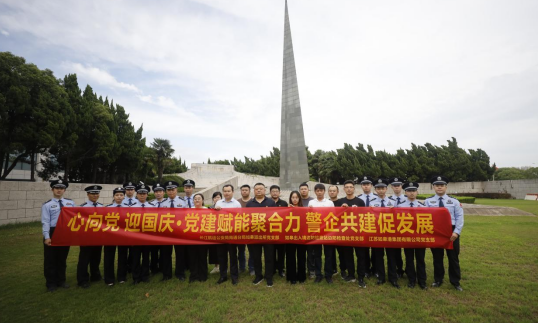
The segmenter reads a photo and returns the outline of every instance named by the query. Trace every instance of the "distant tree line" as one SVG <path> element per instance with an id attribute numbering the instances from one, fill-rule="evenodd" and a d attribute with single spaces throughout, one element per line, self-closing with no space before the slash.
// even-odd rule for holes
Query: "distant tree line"
<path id="1" fill-rule="evenodd" d="M 95 93 L 89 84 L 81 91 L 75 74 L 68 74 L 62 79 L 56 79 L 50 69 L 43 70 L 8 52 L 0 52 L 0 179 L 5 179 L 19 162 L 28 162 L 31 166 L 31 179 L 34 180 L 35 156 L 39 153 L 42 157 L 41 161 L 43 169 L 37 174 L 46 180 L 63 172 L 64 179 L 75 182 L 100 183 L 121 183 L 128 180 L 147 180 L 156 177 L 160 180 L 163 173 L 179 173 L 187 170 L 185 162 L 172 156 L 174 152 L 169 140 L 156 138 L 150 147 L 146 146 L 146 140 L 143 136 L 143 126 L 136 129 L 130 121 L 124 107 Z"/>
<path id="2" fill-rule="evenodd" d="M 342 183 L 347 179 L 352 179 L 364 175 L 376 177 L 391 177 L 395 176 L 404 177 L 411 181 L 426 182 L 434 175 L 443 174 L 453 181 L 485 181 L 492 178 L 496 168 L 495 164 L 490 166 L 490 159 L 486 152 L 481 149 L 472 149 L 466 150 L 459 147 L 456 138 L 447 141 L 447 145 L 435 146 L 429 143 L 422 145 L 411 144 L 411 149 L 400 149 L 394 154 L 379 150 L 375 151 L 370 145 L 365 146 L 359 143 L 356 147 L 345 143 L 343 148 L 329 151 L 317 150 L 312 154 L 307 147 L 307 154 L 310 177 L 314 180 L 329 183 Z M 277 147 L 267 156 L 262 156 L 257 160 L 247 157 L 242 160 L 236 158 L 229 160 L 208 161 L 208 163 L 234 165 L 237 171 L 268 176 L 279 176 L 280 168 L 279 164 L 280 152 Z"/>
<path id="3" fill-rule="evenodd" d="M 508 180 L 529 179 L 538 179 L 538 167 L 530 167 L 525 169 L 512 167 L 506 167 L 504 168 L 498 168 L 495 173 L 495 180 Z"/>

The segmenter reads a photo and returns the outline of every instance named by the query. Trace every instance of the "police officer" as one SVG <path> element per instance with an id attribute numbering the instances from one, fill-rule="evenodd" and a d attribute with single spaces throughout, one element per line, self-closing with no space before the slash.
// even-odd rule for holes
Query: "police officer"
<path id="1" fill-rule="evenodd" d="M 378 274 L 378 279 L 377 284 L 380 285 L 385 283 L 385 275 L 384 252 L 385 250 L 387 254 L 388 279 L 390 283 L 396 288 L 400 288 L 397 281 L 398 279 L 396 268 L 396 258 L 395 253 L 400 249 L 388 248 L 372 248 L 374 249 L 376 265 L 376 270 Z M 377 199 L 370 204 L 371 207 L 396 207 L 396 202 L 388 198 L 386 194 L 389 183 L 388 179 L 379 178 L 374 183 L 375 190 L 377 194 Z"/>
<path id="2" fill-rule="evenodd" d="M 46 287 L 49 292 L 54 292 L 58 287 L 69 288 L 70 286 L 66 282 L 66 261 L 69 251 L 70 246 L 52 246 L 52 240 L 57 222 L 62 208 L 76 206 L 72 200 L 62 197 L 70 183 L 61 179 L 50 181 L 53 198 L 43 204 L 41 213 L 44 250 L 44 274 L 46 281 Z"/>
<path id="3" fill-rule="evenodd" d="M 193 199 L 194 195 L 195 182 L 191 179 L 187 179 L 183 181 L 183 186 L 185 194 L 184 198 L 183 198 L 185 202 L 185 207 L 192 208 L 194 207 L 194 203 Z M 193 246 L 186 246 L 188 245 L 184 246 L 184 257 L 185 268 L 186 270 L 190 270 L 190 254 L 192 247 Z"/>
<path id="4" fill-rule="evenodd" d="M 125 206 L 132 206 L 137 203 L 138 200 L 136 199 L 135 194 L 136 185 L 132 182 L 131 181 L 123 184 L 123 188 L 125 189 L 125 198 L 123 202 L 124 207 Z"/>
<path id="5" fill-rule="evenodd" d="M 361 188 L 364 193 L 357 196 L 357 197 L 363 200 L 365 204 L 365 207 L 370 207 L 370 204 L 377 199 L 377 195 L 374 193 L 372 191 L 374 179 L 371 176 L 363 175 L 360 180 Z M 375 255 L 372 248 L 366 247 L 365 252 L 355 247 L 355 253 L 358 259 L 361 255 L 363 257 L 366 267 L 365 278 L 368 278 L 373 275 L 377 276 L 375 268 Z M 357 260 L 357 268 L 359 268 L 359 260 Z"/>
<path id="6" fill-rule="evenodd" d="M 407 198 L 402 191 L 402 186 L 405 181 L 402 177 L 394 177 L 390 179 L 390 184 L 392 189 L 394 193 L 390 198 L 390 199 L 394 200 L 397 206 L 402 203 L 406 202 Z M 402 277 L 405 271 L 403 265 L 402 251 L 401 248 L 395 248 L 394 252 L 397 270 L 398 279 Z"/>
<path id="7" fill-rule="evenodd" d="M 175 248 L 176 261 L 175 276 L 181 281 L 185 281 L 185 264 L 184 259 L 185 249 L 183 245 L 164 245 L 161 250 L 161 254 L 163 267 L 162 269 L 164 281 L 172 278 L 172 252 Z M 177 190 L 179 183 L 175 181 L 167 181 L 162 185 L 165 187 L 168 198 L 161 203 L 161 207 L 168 208 L 182 208 L 186 206 L 185 201 L 177 195 Z"/>
<path id="8" fill-rule="evenodd" d="M 135 285 L 141 282 L 149 282 L 150 267 L 149 262 L 150 250 L 150 246 L 140 245 L 131 246 L 132 261 L 131 265 L 132 271 L 133 284 Z M 156 206 L 152 203 L 147 201 L 148 193 L 151 189 L 150 187 L 141 182 L 136 188 L 137 198 L 137 202 L 131 207 L 137 207 L 145 209 L 148 208 L 153 208 Z"/>
<path id="9" fill-rule="evenodd" d="M 77 276 L 78 286 L 88 289 L 90 281 L 95 282 L 100 281 L 102 278 L 99 267 L 101 262 L 102 246 L 81 246 L 79 256 L 77 268 Z M 85 188 L 87 195 L 87 200 L 79 206 L 83 207 L 104 207 L 98 201 L 102 187 L 98 185 L 92 185 Z M 90 268 L 90 275 L 88 272 L 88 265 Z"/>
<path id="10" fill-rule="evenodd" d="M 114 266 L 116 251 L 116 247 L 118 250 L 118 258 L 117 277 L 120 284 L 126 283 L 127 279 L 127 247 L 123 246 L 104 246 L 104 267 L 105 283 L 109 286 L 113 286 L 115 283 Z M 114 202 L 105 207 L 112 207 L 117 208 L 122 207 L 123 201 L 125 197 L 125 189 L 122 187 L 118 187 L 113 190 L 113 196 Z"/>
<path id="11" fill-rule="evenodd" d="M 421 289 L 426 290 L 427 288 L 426 283 L 427 275 L 426 277 L 425 254 L 425 248 L 404 248 L 404 251 L 406 259 L 406 273 L 409 282 L 407 286 L 410 288 L 414 288 L 418 277 L 418 282 Z M 402 184 L 406 194 L 406 201 L 398 205 L 400 207 L 425 207 L 425 205 L 416 199 L 418 192 L 419 184 L 414 182 Z M 415 267 L 415 260 L 416 262 L 416 270 Z"/>
<path id="12" fill-rule="evenodd" d="M 453 241 L 453 249 L 447 249 L 446 252 L 449 264 L 449 280 L 456 290 L 463 291 L 460 284 L 461 274 L 459 262 L 460 242 L 459 238 L 464 224 L 464 214 L 463 209 L 460 203 L 457 199 L 446 194 L 447 188 L 449 181 L 446 177 L 440 175 L 434 176 L 431 180 L 436 195 L 428 198 L 425 202 L 427 207 L 443 207 L 447 208 L 451 216 L 453 234 L 449 240 Z M 444 249 L 440 248 L 432 248 L 433 261 L 434 267 L 434 282 L 431 287 L 440 287 L 443 282 L 445 271 L 443 262 L 444 256 Z"/>
<path id="13" fill-rule="evenodd" d="M 155 245 L 151 245 L 150 248 L 150 269 L 152 276 L 160 272 L 162 267 L 160 263 L 161 262 L 160 255 L 160 250 L 163 246 Z M 157 208 L 161 207 L 161 205 L 165 199 L 164 196 L 164 188 L 161 183 L 156 183 L 153 187 L 153 191 L 156 198 L 149 202 L 151 203 Z"/>

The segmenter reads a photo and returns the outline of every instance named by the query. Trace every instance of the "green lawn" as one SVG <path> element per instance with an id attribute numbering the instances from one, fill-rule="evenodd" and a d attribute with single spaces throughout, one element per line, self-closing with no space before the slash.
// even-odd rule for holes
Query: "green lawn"
<path id="1" fill-rule="evenodd" d="M 511 207 L 515 208 L 538 215 L 538 201 L 519 200 L 511 199 L 477 199 L 475 200 L 475 204 L 476 204 Z"/>
<path id="2" fill-rule="evenodd" d="M 218 277 L 211 275 L 209 282 L 191 284 L 174 280 L 162 283 L 157 275 L 150 283 L 133 286 L 129 284 L 109 288 L 103 283 L 98 283 L 85 290 L 76 287 L 76 265 L 79 247 L 72 247 L 68 260 L 68 281 L 73 287 L 50 294 L 45 292 L 43 272 L 43 248 L 41 244 L 40 223 L 35 223 L 0 227 L 0 322 L 219 322 L 228 321 L 251 322 L 386 322 L 390 321 L 411 322 L 536 322 L 538 315 L 538 217 L 499 217 L 467 216 L 462 238 L 461 262 L 464 293 L 456 292 L 447 281 L 440 289 L 423 291 L 418 288 L 411 290 L 405 287 L 398 291 L 387 284 L 380 287 L 369 279 L 367 289 L 359 289 L 357 284 L 346 284 L 338 277 L 332 286 L 325 283 L 316 285 L 310 280 L 304 285 L 288 285 L 282 278 L 276 278 L 272 290 L 264 285 L 252 286 L 250 276 L 242 273 L 238 287 L 228 283 L 218 287 L 215 283 Z M 427 251 L 428 283 L 432 282 L 432 257 Z M 405 279 L 401 279 L 400 284 L 405 286 Z"/>

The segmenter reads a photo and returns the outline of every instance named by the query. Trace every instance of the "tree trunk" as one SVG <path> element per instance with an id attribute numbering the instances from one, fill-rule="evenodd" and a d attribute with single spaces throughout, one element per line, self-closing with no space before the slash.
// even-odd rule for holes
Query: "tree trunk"
<path id="1" fill-rule="evenodd" d="M 92 178 L 91 182 L 94 183 L 96 183 L 97 173 L 98 166 L 98 162 L 96 162 L 93 166 L 93 171 Z"/>
<path id="2" fill-rule="evenodd" d="M 17 162 L 21 160 L 22 158 L 27 156 L 28 154 L 26 151 L 25 152 L 19 155 L 18 155 L 9 168 L 5 169 L 4 174 L 3 174 L 1 179 L 5 179 L 7 176 L 13 169 L 16 166 Z M 6 162 L 6 166 L 7 168 L 8 161 L 7 159 Z M 9 155 L 8 158 L 9 160 Z"/>
<path id="3" fill-rule="evenodd" d="M 31 176 L 30 180 L 35 182 L 35 158 L 36 160 L 35 155 L 36 155 L 35 152 L 32 151 L 30 155 L 31 161 L 30 159 L 31 169 Z"/>

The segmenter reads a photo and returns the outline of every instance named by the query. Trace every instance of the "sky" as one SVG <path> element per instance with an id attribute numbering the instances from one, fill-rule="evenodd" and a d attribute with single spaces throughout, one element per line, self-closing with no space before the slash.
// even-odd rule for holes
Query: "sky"
<path id="1" fill-rule="evenodd" d="M 347 143 L 355 146 L 359 143 L 392 153 L 399 149 L 411 149 L 411 143 L 443 145 L 453 136 L 464 150 L 482 148 L 499 167 L 538 166 L 538 0 L 439 1 L 352 1 L 290 0 L 288 4 L 306 143 L 310 150 L 335 150 Z M 43 69 L 50 68 L 58 79 L 75 72 L 82 90 L 88 83 L 99 94 L 125 107 L 135 128 L 142 125 L 148 146 L 155 138 L 169 139 L 178 156 L 190 163 L 245 156 L 256 159 L 280 145 L 280 118 L 282 83 L 284 0 L 101 1 L 0 0 L 0 51 L 10 51 Z"/>

